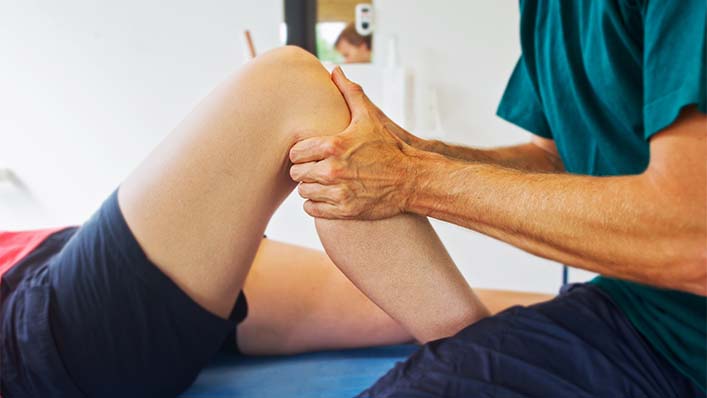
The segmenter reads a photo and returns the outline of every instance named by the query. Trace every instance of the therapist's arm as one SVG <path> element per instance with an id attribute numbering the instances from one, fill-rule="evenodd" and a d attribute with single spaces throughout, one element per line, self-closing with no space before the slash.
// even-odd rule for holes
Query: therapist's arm
<path id="1" fill-rule="evenodd" d="M 640 175 L 609 177 L 597 177 L 562 174 L 529 173 L 488 164 L 462 162 L 430 154 L 416 157 L 414 179 L 406 210 L 465 226 L 494 237 L 541 256 L 606 275 L 707 296 L 707 117 L 693 108 L 686 109 L 674 124 L 655 136 L 650 143 L 651 159 L 648 169 Z"/>
<path id="2" fill-rule="evenodd" d="M 564 166 L 557 149 L 554 140 L 544 138 L 533 134 L 530 142 L 512 146 L 483 149 L 448 143 L 437 140 L 429 140 L 421 138 L 407 131 L 386 116 L 373 105 L 368 111 L 375 117 L 382 119 L 388 132 L 394 135 L 409 146 L 423 151 L 441 154 L 447 157 L 464 161 L 489 163 L 511 168 L 529 171 L 546 172 L 564 172 Z M 358 85 L 353 85 L 358 89 Z"/>
<path id="3" fill-rule="evenodd" d="M 400 128 L 395 130 L 397 136 L 409 145 L 424 151 L 437 153 L 447 157 L 464 161 L 489 163 L 511 168 L 529 171 L 546 172 L 564 172 L 564 167 L 553 140 L 548 139 L 537 136 L 532 137 L 531 142 L 513 146 L 485 149 L 476 148 L 460 145 L 450 144 L 436 140 L 426 140 L 415 136 Z"/>

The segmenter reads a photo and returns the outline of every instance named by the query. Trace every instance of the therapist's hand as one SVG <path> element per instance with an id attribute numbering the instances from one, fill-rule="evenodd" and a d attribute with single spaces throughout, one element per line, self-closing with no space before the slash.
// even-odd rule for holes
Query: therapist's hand
<path id="1" fill-rule="evenodd" d="M 290 159 L 293 164 L 290 171 L 292 179 L 301 183 L 298 189 L 300 195 L 307 200 L 304 206 L 305 211 L 313 217 L 332 219 L 362 219 L 371 220 L 391 217 L 406 211 L 414 169 L 414 149 L 403 141 L 398 135 L 408 134 L 388 118 L 366 97 L 360 86 L 347 79 L 338 66 L 332 74 L 333 80 L 343 95 L 349 107 L 352 119 L 348 128 L 338 135 L 305 139 L 295 144 L 290 151 Z"/>

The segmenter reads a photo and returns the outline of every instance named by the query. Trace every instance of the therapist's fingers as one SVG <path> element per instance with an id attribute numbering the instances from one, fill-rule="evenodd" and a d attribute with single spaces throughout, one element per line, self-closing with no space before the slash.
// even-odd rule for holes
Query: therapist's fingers
<path id="1" fill-rule="evenodd" d="M 348 218 L 344 216 L 342 211 L 340 211 L 338 207 L 329 203 L 323 202 L 318 202 L 310 200 L 307 200 L 303 206 L 305 212 L 309 215 L 316 218 L 331 219 L 344 219 Z"/>
<path id="2" fill-rule="evenodd" d="M 326 136 L 324 137 L 314 137 L 305 139 L 298 142 L 291 148 L 289 153 L 290 161 L 295 164 L 322 160 L 332 155 L 336 154 L 337 145 L 336 142 L 338 138 L 335 136 Z"/>
<path id="3" fill-rule="evenodd" d="M 342 201 L 345 197 L 343 189 L 337 186 L 329 186 L 316 183 L 301 183 L 298 187 L 298 193 L 302 198 L 311 200 L 317 202 L 323 202 L 335 205 Z"/>
<path id="4" fill-rule="evenodd" d="M 316 165 L 316 162 L 311 162 L 307 163 L 296 164 L 290 167 L 290 175 L 291 179 L 297 182 L 314 182 L 316 181 L 309 176 L 312 168 Z"/>
<path id="5" fill-rule="evenodd" d="M 359 84 L 353 82 L 346 77 L 340 66 L 337 66 L 332 73 L 332 79 L 344 97 L 348 105 L 353 120 L 365 114 L 365 110 L 370 103 L 362 88 Z"/>
<path id="6" fill-rule="evenodd" d="M 331 170 L 330 161 L 326 159 L 318 162 L 310 162 L 293 165 L 290 169 L 290 176 L 294 181 L 308 183 L 318 183 L 326 185 L 330 185 L 334 183 Z"/>

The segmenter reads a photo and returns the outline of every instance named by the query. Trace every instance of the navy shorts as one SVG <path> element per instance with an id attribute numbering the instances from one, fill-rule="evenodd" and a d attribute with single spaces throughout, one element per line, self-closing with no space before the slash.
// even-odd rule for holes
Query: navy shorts
<path id="1" fill-rule="evenodd" d="M 174 397 L 190 386 L 200 371 L 234 334 L 236 325 L 248 314 L 245 298 L 241 293 L 229 319 L 223 319 L 202 308 L 181 290 L 147 258 L 126 224 L 114 193 L 88 222 L 79 228 L 72 228 L 57 232 L 3 276 L 0 292 L 0 368 L 2 396 L 6 398 L 72 397 Z"/>
<path id="2" fill-rule="evenodd" d="M 554 300 L 528 307 L 515 307 L 471 325 L 452 337 L 426 344 L 404 362 L 398 364 L 360 397 L 373 398 L 402 398 L 541 397 L 545 398 L 586 397 L 704 397 L 697 387 L 652 349 L 609 298 L 594 285 L 570 285 Z"/>

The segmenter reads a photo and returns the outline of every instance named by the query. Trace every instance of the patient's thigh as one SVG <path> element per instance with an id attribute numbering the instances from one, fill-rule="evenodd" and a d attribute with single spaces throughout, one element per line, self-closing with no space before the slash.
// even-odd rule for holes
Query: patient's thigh
<path id="1" fill-rule="evenodd" d="M 128 178 L 119 189 L 119 203 L 129 226 L 149 258 L 187 294 L 208 310 L 223 317 L 229 314 L 260 242 L 262 234 L 272 213 L 295 185 L 288 177 L 288 151 L 295 138 L 295 131 L 307 131 L 311 134 L 334 134 L 345 128 L 349 119 L 348 108 L 326 71 L 314 57 L 295 48 L 282 48 L 263 55 L 232 75 L 208 96 Z"/>

